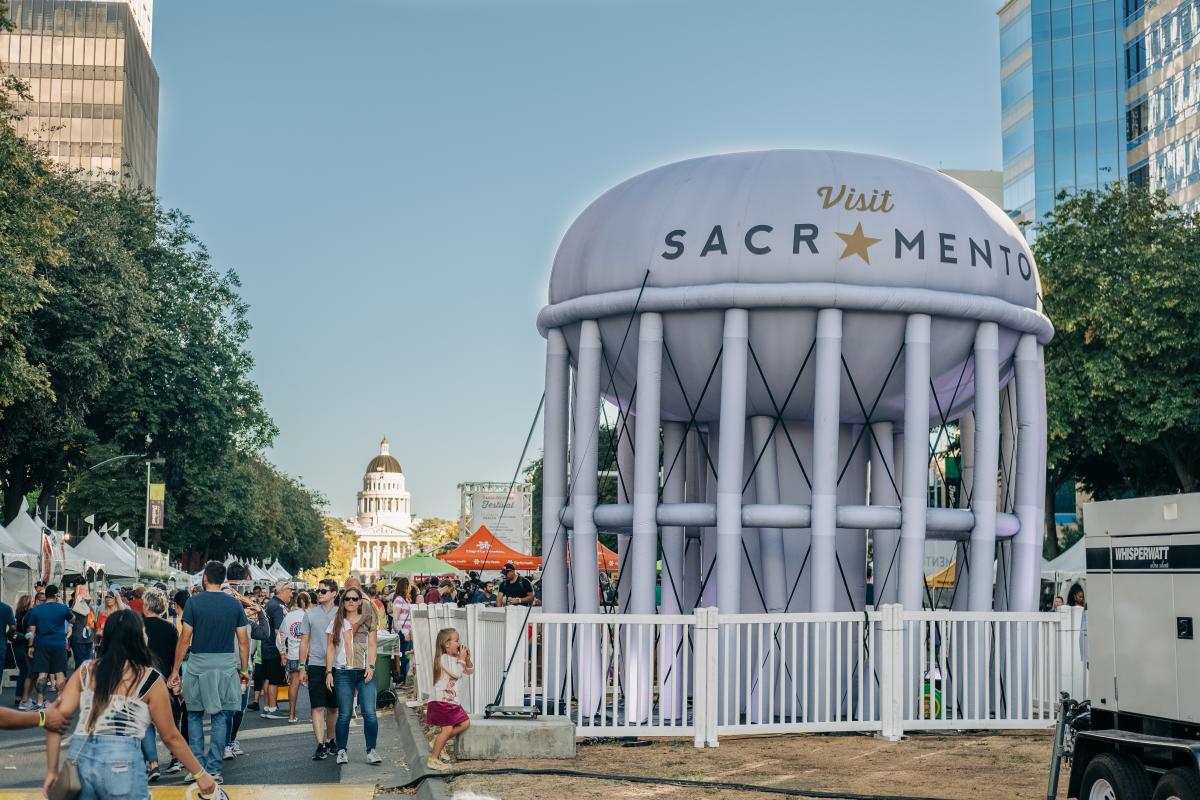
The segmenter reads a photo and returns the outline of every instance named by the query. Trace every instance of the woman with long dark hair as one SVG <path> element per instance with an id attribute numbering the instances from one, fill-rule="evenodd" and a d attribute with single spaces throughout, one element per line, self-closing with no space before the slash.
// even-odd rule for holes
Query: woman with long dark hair
<path id="1" fill-rule="evenodd" d="M 147 772 L 142 767 L 141 743 L 152 721 L 170 751 L 192 773 L 202 794 L 213 794 L 217 782 L 205 772 L 174 725 L 165 681 L 160 671 L 154 667 L 141 616 L 125 608 L 108 616 L 97 657 L 73 673 L 57 702 L 68 719 L 78 708 L 80 715 L 66 758 L 77 767 L 82 788 L 79 800 L 96 800 L 117 796 L 137 800 L 150 800 Z M 61 734 L 47 734 L 47 773 L 43 788 L 47 795 L 59 777 Z"/>
<path id="2" fill-rule="evenodd" d="M 395 673 L 396 683 L 402 686 L 406 683 L 409 669 L 410 653 L 413 647 L 412 640 L 412 623 L 410 598 L 412 593 L 411 579 L 402 576 L 397 583 L 391 602 L 392 608 L 393 632 L 399 636 L 399 649 Z"/>
<path id="3" fill-rule="evenodd" d="M 16 626 L 9 640 L 11 645 L 18 673 L 15 694 L 16 702 L 13 704 L 23 711 L 31 710 L 31 705 L 28 700 L 29 690 L 29 674 L 28 641 L 26 637 L 27 627 L 24 620 L 33 606 L 33 598 L 28 594 L 23 594 L 18 600 L 15 611 Z"/>
<path id="4" fill-rule="evenodd" d="M 373 677 L 377 646 L 377 618 L 365 594 L 359 586 L 345 589 L 341 597 L 337 611 L 327 630 L 326 664 L 332 667 L 326 674 L 326 688 L 336 694 L 338 711 L 335 733 L 338 765 L 348 763 L 348 743 L 350 722 L 356 691 L 363 720 L 367 762 L 374 765 L 382 764 L 382 758 L 376 751 L 378 724 L 376 713 L 376 687 Z"/>

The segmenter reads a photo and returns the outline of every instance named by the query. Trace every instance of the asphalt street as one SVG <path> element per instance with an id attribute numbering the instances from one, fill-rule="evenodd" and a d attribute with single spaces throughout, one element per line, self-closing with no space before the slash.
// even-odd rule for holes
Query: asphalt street
<path id="1" fill-rule="evenodd" d="M 332 756 L 322 761 L 311 761 L 315 740 L 309 720 L 309 710 L 306 693 L 300 691 L 299 716 L 305 722 L 292 724 L 284 720 L 263 720 L 258 712 L 248 712 L 238 738 L 247 755 L 224 763 L 223 775 L 228 785 L 251 785 L 373 783 L 403 765 L 395 719 L 390 709 L 379 711 L 380 730 L 378 748 L 385 761 L 380 767 L 365 764 L 362 720 L 353 720 L 349 742 L 350 764 L 339 767 Z M 0 788 L 16 788 L 40 786 L 45 776 L 44 734 L 39 730 L 0 731 Z M 183 774 L 164 775 L 157 785 L 182 784 Z M 10 708 L 13 703 L 13 691 L 6 688 L 0 696 L 0 702 Z M 163 766 L 169 763 L 170 757 L 160 740 L 159 750 Z M 286 715 L 286 703 L 279 706 Z"/>

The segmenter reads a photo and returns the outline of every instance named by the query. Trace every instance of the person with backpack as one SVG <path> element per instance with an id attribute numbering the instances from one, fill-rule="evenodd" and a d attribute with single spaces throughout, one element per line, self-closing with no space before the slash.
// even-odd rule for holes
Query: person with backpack
<path id="1" fill-rule="evenodd" d="M 96 616 L 90 602 L 90 592 L 87 584 L 80 584 L 75 590 L 74 597 L 71 607 L 73 618 L 69 645 L 76 670 L 84 663 L 93 657 L 96 622 Z"/>

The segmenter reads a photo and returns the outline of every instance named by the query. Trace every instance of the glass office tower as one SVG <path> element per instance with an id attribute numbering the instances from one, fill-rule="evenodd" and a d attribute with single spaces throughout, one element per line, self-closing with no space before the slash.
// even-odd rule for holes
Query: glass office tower
<path id="1" fill-rule="evenodd" d="M 44 146 L 52 159 L 83 171 L 93 180 L 123 183 L 154 189 L 156 177 L 158 96 L 159 81 L 148 47 L 150 0 L 99 2 L 95 0 L 9 0 L 9 14 L 17 28 L 10 33 L 0 33 L 0 60 L 5 70 L 28 83 L 33 99 L 18 106 L 27 115 L 17 123 L 18 133 Z"/>
<path id="2" fill-rule="evenodd" d="M 1034 222 L 1053 206 L 1055 197 L 1061 190 L 1095 189 L 1110 181 L 1127 177 L 1124 149 L 1124 82 L 1121 78 L 1122 26 L 1118 20 L 1118 0 L 1009 0 L 1000 10 L 1001 90 L 1006 209 L 1020 219 Z"/>

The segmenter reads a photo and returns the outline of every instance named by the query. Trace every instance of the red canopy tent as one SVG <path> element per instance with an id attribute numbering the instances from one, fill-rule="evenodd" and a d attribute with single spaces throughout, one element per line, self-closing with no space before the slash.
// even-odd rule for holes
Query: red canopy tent
<path id="1" fill-rule="evenodd" d="M 498 570 L 511 561 L 518 570 L 530 570 L 538 568 L 541 563 L 540 557 L 520 553 L 501 542 L 484 524 L 477 531 L 457 548 L 447 554 L 438 556 L 439 559 L 462 569 L 479 570 Z"/>
<path id="2" fill-rule="evenodd" d="M 616 553 L 601 543 L 597 541 L 597 558 L 599 570 L 603 572 L 617 572 L 619 567 L 619 559 Z M 568 566 L 570 563 L 570 553 L 568 550 Z"/>
<path id="3" fill-rule="evenodd" d="M 598 551 L 598 565 L 600 570 L 606 572 L 614 572 L 618 571 L 619 563 L 618 554 L 611 550 L 601 543 L 597 543 Z"/>

